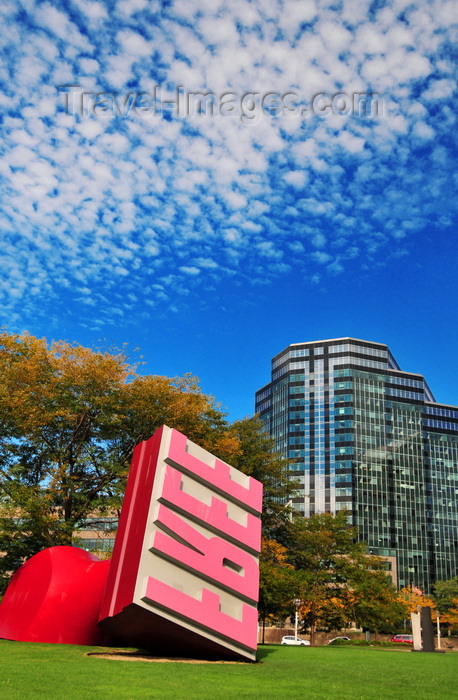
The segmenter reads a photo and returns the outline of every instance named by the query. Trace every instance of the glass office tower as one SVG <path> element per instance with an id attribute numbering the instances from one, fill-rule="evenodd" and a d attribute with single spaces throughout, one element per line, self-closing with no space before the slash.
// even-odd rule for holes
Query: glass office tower
<path id="1" fill-rule="evenodd" d="M 349 338 L 292 344 L 273 358 L 271 381 L 256 393 L 256 412 L 260 414 L 266 429 L 274 438 L 277 451 L 289 460 L 292 474 L 302 487 L 292 497 L 294 511 L 305 516 L 347 508 L 352 523 L 358 527 L 361 539 L 367 542 L 372 553 L 387 557 L 399 588 L 412 583 L 430 593 L 435 580 L 447 579 L 458 575 L 458 407 L 437 404 L 422 375 L 402 371 L 386 345 Z"/>

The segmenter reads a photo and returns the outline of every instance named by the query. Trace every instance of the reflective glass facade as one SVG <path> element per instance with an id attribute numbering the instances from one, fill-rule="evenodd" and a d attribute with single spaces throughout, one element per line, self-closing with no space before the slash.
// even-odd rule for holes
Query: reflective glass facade
<path id="1" fill-rule="evenodd" d="M 256 408 L 268 432 L 274 437 L 277 450 L 290 461 L 292 474 L 302 487 L 292 497 L 295 511 L 304 515 L 348 509 L 352 523 L 358 526 L 361 539 L 367 542 L 372 553 L 396 558 L 397 581 L 400 588 L 411 583 L 429 592 L 435 580 L 450 578 L 458 574 L 458 407 L 437 404 L 423 376 L 402 371 L 386 345 L 348 338 L 293 344 L 273 358 L 271 381 L 256 393 Z"/>

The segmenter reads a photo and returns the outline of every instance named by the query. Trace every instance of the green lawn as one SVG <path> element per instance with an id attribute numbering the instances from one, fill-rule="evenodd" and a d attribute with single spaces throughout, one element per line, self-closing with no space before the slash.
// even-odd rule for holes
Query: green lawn
<path id="1" fill-rule="evenodd" d="M 63 699 L 108 699 L 169 698 L 182 699 L 255 698 L 349 700 L 361 699 L 432 700 L 439 698 L 458 698 L 458 652 L 442 654 L 413 653 L 399 649 L 381 648 L 322 647 L 318 648 L 269 646 L 260 647 L 258 652 L 259 664 L 228 664 L 154 663 L 142 661 L 114 660 L 88 656 L 87 652 L 101 649 L 74 646 L 24 643 L 0 640 L 0 700 L 27 700 L 31 698 Z"/>

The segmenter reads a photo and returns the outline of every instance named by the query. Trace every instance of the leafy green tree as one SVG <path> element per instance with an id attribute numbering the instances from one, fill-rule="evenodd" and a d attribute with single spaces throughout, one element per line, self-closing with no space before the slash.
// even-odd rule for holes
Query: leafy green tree
<path id="1" fill-rule="evenodd" d="M 263 482 L 263 530 L 266 538 L 278 539 L 277 535 L 288 520 L 289 513 L 284 504 L 296 486 L 290 477 L 287 461 L 277 455 L 274 450 L 274 443 L 271 437 L 265 433 L 261 420 L 257 416 L 236 421 L 229 427 L 229 433 L 238 441 L 239 450 L 232 455 L 230 461 L 231 465 L 248 475 Z"/>
<path id="2" fill-rule="evenodd" d="M 8 489 L 9 497 L 3 497 L 0 503 L 0 595 L 6 586 L 10 573 L 15 571 L 30 554 L 50 546 L 67 543 L 66 537 L 57 518 L 52 511 L 50 495 L 34 487 L 25 486 L 17 483 L 11 483 Z M 17 504 L 21 504 L 20 509 Z"/>
<path id="3" fill-rule="evenodd" d="M 434 588 L 434 597 L 437 608 L 441 614 L 448 612 L 453 605 L 453 600 L 458 598 L 458 577 L 447 580 L 441 580 L 436 582 Z"/>
<path id="4" fill-rule="evenodd" d="M 400 629 L 406 616 L 404 603 L 399 598 L 398 591 L 387 574 L 384 565 L 384 561 L 376 557 L 366 556 L 366 562 L 362 561 L 359 567 L 354 570 L 350 583 L 351 589 L 351 618 L 359 626 L 372 632 L 387 633 L 395 633 Z"/>
<path id="5" fill-rule="evenodd" d="M 9 571 L 10 559 L 22 560 L 45 546 L 70 543 L 73 532 L 92 509 L 114 507 L 126 469 L 125 460 L 117 458 L 113 452 L 111 436 L 120 419 L 116 409 L 122 387 L 128 378 L 130 369 L 122 356 L 96 353 L 84 348 L 63 343 L 54 343 L 49 348 L 45 340 L 26 335 L 10 335 L 4 332 L 0 336 L 0 494 L 3 518 L 0 524 L 2 549 L 7 555 L 0 560 L 2 572 Z M 16 523 L 16 532 L 11 524 Z"/>
<path id="6" fill-rule="evenodd" d="M 301 600 L 300 614 L 309 629 L 312 645 L 317 625 L 330 629 L 343 626 L 350 621 L 356 621 L 362 626 L 375 631 L 402 618 L 403 608 L 399 603 L 396 590 L 386 573 L 383 560 L 368 554 L 366 546 L 357 540 L 357 529 L 349 526 L 347 513 L 341 510 L 335 517 L 328 513 L 297 519 L 290 526 L 288 548 L 290 561 L 298 572 L 300 581 L 300 589 L 297 597 Z"/>

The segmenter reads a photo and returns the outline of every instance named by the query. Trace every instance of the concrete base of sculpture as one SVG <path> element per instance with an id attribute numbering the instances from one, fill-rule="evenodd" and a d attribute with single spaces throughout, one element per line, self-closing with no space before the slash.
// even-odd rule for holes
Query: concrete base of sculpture
<path id="1" fill-rule="evenodd" d="M 104 620 L 100 625 L 117 643 L 125 644 L 146 650 L 153 655 L 172 658 L 174 657 L 194 659 L 195 658 L 208 660 L 247 661 L 246 657 L 206 638 L 194 631 L 185 628 L 165 619 L 153 612 L 145 612 L 144 608 L 131 604 L 115 617 Z"/>

